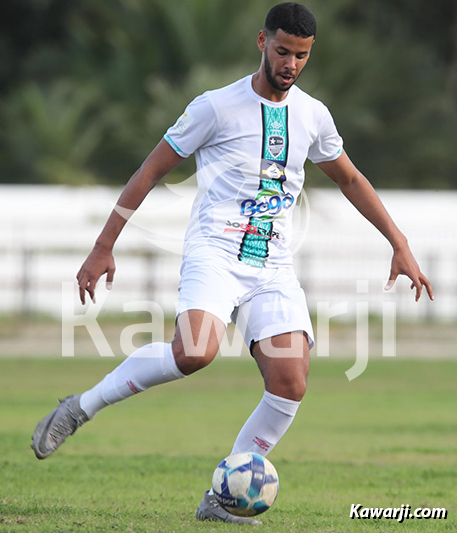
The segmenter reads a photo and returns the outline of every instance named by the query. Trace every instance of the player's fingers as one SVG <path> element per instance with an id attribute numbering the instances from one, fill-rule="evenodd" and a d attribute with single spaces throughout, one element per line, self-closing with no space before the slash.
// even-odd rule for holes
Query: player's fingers
<path id="1" fill-rule="evenodd" d="M 106 286 L 107 290 L 111 290 L 112 288 L 115 270 L 115 267 L 113 267 L 108 269 L 107 273 Z"/>
<path id="2" fill-rule="evenodd" d="M 88 281 L 88 279 L 87 278 L 83 276 L 79 281 L 79 291 L 81 303 L 84 305 L 85 303 L 85 292 Z"/>
<path id="3" fill-rule="evenodd" d="M 419 278 L 413 280 L 412 288 L 414 288 L 415 286 L 416 290 L 415 301 L 418 302 L 421 296 L 422 290 L 422 284 Z"/>
<path id="4" fill-rule="evenodd" d="M 420 277 L 422 283 L 425 287 L 427 292 L 430 299 L 430 300 L 434 300 L 434 296 L 431 284 L 429 280 L 424 276 L 422 274 L 421 279 Z"/>
<path id="5" fill-rule="evenodd" d="M 390 290 L 393 287 L 398 276 L 398 273 L 395 272 L 391 270 L 389 277 L 389 279 L 384 289 L 386 291 Z"/>
<path id="6" fill-rule="evenodd" d="M 96 282 L 92 279 L 90 277 L 86 272 L 79 281 L 79 287 L 80 299 L 83 305 L 85 304 L 85 292 L 87 291 L 89 294 L 91 299 L 95 304 L 95 294 L 94 294 Z"/>
<path id="7" fill-rule="evenodd" d="M 93 303 L 96 303 L 95 298 L 95 292 L 96 284 L 96 280 L 90 278 L 88 283 L 86 287 L 86 291 L 88 292 Z"/>

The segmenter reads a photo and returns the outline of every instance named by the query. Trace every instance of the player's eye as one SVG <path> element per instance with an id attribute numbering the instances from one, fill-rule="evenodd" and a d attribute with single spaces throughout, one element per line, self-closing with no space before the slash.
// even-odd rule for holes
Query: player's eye
<path id="1" fill-rule="evenodd" d="M 281 56 L 285 56 L 286 54 L 286 52 L 282 52 L 278 51 L 278 54 Z"/>

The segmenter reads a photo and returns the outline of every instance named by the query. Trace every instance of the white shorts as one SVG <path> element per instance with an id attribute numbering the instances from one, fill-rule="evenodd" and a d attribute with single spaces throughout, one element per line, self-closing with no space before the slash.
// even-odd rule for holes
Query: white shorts
<path id="1" fill-rule="evenodd" d="M 244 263 L 218 257 L 212 257 L 207 259 L 195 258 L 186 258 L 181 265 L 181 278 L 177 308 L 177 315 L 185 311 L 194 309 L 203 310 L 214 315 L 227 325 L 233 320 L 244 337 L 246 344 L 250 350 L 255 342 L 277 335 L 294 331 L 303 331 L 307 333 L 310 349 L 314 344 L 314 335 L 305 296 L 292 267 L 266 268 L 257 268 Z"/>

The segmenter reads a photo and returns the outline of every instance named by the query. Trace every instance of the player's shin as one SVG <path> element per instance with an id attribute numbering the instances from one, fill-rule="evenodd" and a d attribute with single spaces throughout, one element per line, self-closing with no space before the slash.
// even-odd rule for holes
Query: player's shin
<path id="1" fill-rule="evenodd" d="M 100 410 L 108 405 L 113 404 L 156 385 L 166 383 L 186 376 L 177 367 L 172 350 L 171 344 L 157 342 L 142 347 L 134 352 L 100 382 L 94 387 L 81 395 L 80 406 L 89 418 L 93 418 Z"/>
<path id="2" fill-rule="evenodd" d="M 231 454 L 253 452 L 265 456 L 270 452 L 279 441 L 292 423 L 301 403 L 293 400 L 282 398 L 265 391 L 261 401 L 244 425 L 239 433 L 232 449 Z M 211 488 L 210 494 L 214 493 Z"/>
<path id="3" fill-rule="evenodd" d="M 301 403 L 293 400 L 282 398 L 265 391 L 264 395 L 261 401 L 244 425 L 237 438 L 231 453 L 254 452 L 259 454 L 265 456 L 270 452 L 285 433 L 291 424 Z"/>

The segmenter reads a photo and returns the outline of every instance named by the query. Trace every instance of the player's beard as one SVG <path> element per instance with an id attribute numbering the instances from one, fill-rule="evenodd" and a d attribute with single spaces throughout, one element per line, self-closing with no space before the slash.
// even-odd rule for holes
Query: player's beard
<path id="1" fill-rule="evenodd" d="M 276 81 L 272 73 L 272 70 L 268 55 L 267 49 L 265 49 L 264 56 L 264 67 L 265 73 L 267 80 L 274 89 L 284 92 L 287 92 L 290 88 L 295 82 L 297 78 L 293 78 L 292 82 L 286 87 L 281 87 Z"/>

